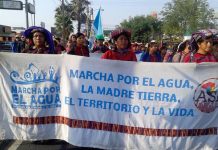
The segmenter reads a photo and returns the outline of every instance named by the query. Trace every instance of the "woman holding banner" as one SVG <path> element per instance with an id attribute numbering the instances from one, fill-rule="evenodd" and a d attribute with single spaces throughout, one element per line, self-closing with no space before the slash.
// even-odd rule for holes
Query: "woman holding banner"
<path id="1" fill-rule="evenodd" d="M 113 49 L 114 50 L 109 50 L 103 54 L 101 58 L 104 59 L 118 60 L 127 61 L 137 61 L 137 59 L 135 54 L 132 50 L 131 52 L 131 41 L 130 43 L 131 36 L 131 32 L 125 29 L 120 28 L 113 31 L 112 30 L 111 37 L 115 45 Z"/>
<path id="2" fill-rule="evenodd" d="M 215 58 L 211 53 L 213 44 L 213 39 L 212 41 L 213 33 L 209 30 L 200 30 L 197 32 L 192 34 L 191 41 L 190 40 L 191 52 L 184 58 L 183 62 L 194 62 L 198 63 L 205 62 L 217 62 Z"/>
<path id="3" fill-rule="evenodd" d="M 25 30 L 24 34 L 26 38 L 30 40 L 31 45 L 30 45 L 23 51 L 21 52 L 26 53 L 43 54 L 53 54 L 54 52 L 54 44 L 53 39 L 51 33 L 47 30 L 41 27 L 33 26 Z"/>

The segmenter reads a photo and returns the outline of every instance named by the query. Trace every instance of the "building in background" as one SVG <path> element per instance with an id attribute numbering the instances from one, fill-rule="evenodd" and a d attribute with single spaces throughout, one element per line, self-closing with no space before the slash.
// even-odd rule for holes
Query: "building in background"
<path id="1" fill-rule="evenodd" d="M 156 19 L 157 19 L 158 15 L 156 11 L 152 11 L 154 12 L 151 12 L 150 16 L 151 16 Z"/>
<path id="2" fill-rule="evenodd" d="M 0 40 L 1 42 L 6 41 L 13 41 L 13 37 L 15 37 L 15 33 L 13 32 L 12 31 L 10 26 L 0 25 Z"/>
<path id="3" fill-rule="evenodd" d="M 27 28 L 21 27 L 12 27 L 12 29 L 11 30 L 16 33 L 23 33 L 26 29 Z"/>
<path id="4" fill-rule="evenodd" d="M 2 25 L 0 25 L 0 52 L 12 52 L 13 42 L 15 38 L 16 33 L 12 31 L 10 26 Z"/>

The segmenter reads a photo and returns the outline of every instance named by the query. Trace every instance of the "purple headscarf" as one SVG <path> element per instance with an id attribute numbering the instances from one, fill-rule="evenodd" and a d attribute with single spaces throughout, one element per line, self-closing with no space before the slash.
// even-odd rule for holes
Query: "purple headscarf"
<path id="1" fill-rule="evenodd" d="M 33 36 L 33 32 L 31 31 L 35 30 L 39 31 L 43 33 L 44 33 L 46 41 L 49 46 L 49 52 L 47 53 L 52 54 L 54 53 L 54 44 L 53 40 L 52 35 L 49 31 L 44 28 L 36 26 L 32 26 L 30 27 L 24 31 L 24 36 L 27 38 L 32 38 Z"/>
<path id="2" fill-rule="evenodd" d="M 192 34 L 192 36 L 190 42 L 191 50 L 194 54 L 198 49 L 198 44 L 197 44 L 199 40 L 204 40 L 210 38 L 214 37 L 213 36 L 213 33 L 208 29 L 202 29 L 204 30 L 200 30 Z"/>

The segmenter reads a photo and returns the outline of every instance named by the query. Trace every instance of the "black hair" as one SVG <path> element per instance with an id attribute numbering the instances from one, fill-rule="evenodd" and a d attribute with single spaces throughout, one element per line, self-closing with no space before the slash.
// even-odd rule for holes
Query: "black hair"
<path id="1" fill-rule="evenodd" d="M 84 37 L 86 36 L 82 33 L 78 32 L 79 33 L 76 33 L 75 37 L 76 35 L 76 39 L 80 37 L 80 36 L 84 36 Z"/>
<path id="2" fill-rule="evenodd" d="M 198 44 L 201 43 L 205 40 L 213 38 L 213 34 L 209 32 L 209 35 L 203 32 L 195 32 L 197 33 L 193 33 L 192 36 L 192 37 L 190 41 L 190 49 L 192 53 L 196 53 L 197 52 L 199 48 Z"/>
<path id="3" fill-rule="evenodd" d="M 190 41 L 189 40 L 185 40 L 185 41 L 179 44 L 178 47 L 177 52 L 181 52 L 185 50 L 185 49 L 188 44 L 189 51 L 190 49 Z"/>
<path id="4" fill-rule="evenodd" d="M 158 44 L 155 42 L 150 42 L 148 45 L 148 51 L 149 49 L 150 48 L 154 46 Z"/>
<path id="5" fill-rule="evenodd" d="M 128 41 L 128 45 L 127 48 L 130 48 L 131 47 L 131 43 L 130 39 L 128 35 L 124 33 L 119 34 L 118 36 L 114 37 L 115 38 L 111 40 L 115 42 L 115 40 L 116 42 L 121 35 L 122 35 L 126 36 Z M 117 49 L 116 44 L 114 42 L 115 45 L 115 51 Z"/>
<path id="6" fill-rule="evenodd" d="M 33 35 L 37 32 L 38 32 L 42 33 L 44 37 L 46 42 L 47 42 L 47 40 L 45 32 L 41 29 L 34 29 L 31 31 L 30 38 L 31 39 L 33 39 Z"/>

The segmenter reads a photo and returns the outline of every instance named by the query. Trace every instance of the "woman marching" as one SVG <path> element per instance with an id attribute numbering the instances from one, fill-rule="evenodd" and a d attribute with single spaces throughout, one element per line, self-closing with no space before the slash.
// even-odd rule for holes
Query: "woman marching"
<path id="1" fill-rule="evenodd" d="M 211 53 L 213 44 L 213 40 L 212 39 L 213 35 L 211 31 L 209 30 L 200 30 L 197 32 L 192 34 L 191 41 L 190 40 L 191 52 L 184 58 L 183 62 L 194 62 L 198 63 L 205 62 L 217 62 L 215 58 Z"/>
<path id="2" fill-rule="evenodd" d="M 29 39 L 30 43 L 28 47 L 22 51 L 22 53 L 26 53 L 41 54 L 54 54 L 54 44 L 51 33 L 47 30 L 41 27 L 33 26 L 25 30 L 24 34 L 27 39 Z"/>
<path id="3" fill-rule="evenodd" d="M 131 36 L 131 32 L 125 29 L 120 28 L 113 31 L 112 30 L 111 36 L 112 40 L 113 40 L 115 45 L 114 46 L 112 50 L 109 50 L 104 53 L 101 58 L 104 59 L 118 60 L 127 61 L 137 61 L 137 59 L 135 54 L 132 50 L 131 52 L 131 41 L 130 43 Z"/>
<path id="4" fill-rule="evenodd" d="M 156 41 L 152 40 L 148 45 L 148 51 L 144 52 L 141 56 L 140 61 L 147 62 L 162 62 L 161 54 L 159 53 L 158 49 L 158 45 Z"/>
<path id="5" fill-rule="evenodd" d="M 75 35 L 76 39 L 76 44 L 72 46 L 72 47 L 68 53 L 69 54 L 73 55 L 84 56 L 89 57 L 89 50 L 87 46 L 85 44 L 85 35 L 82 33 L 78 33 Z"/>
<path id="6" fill-rule="evenodd" d="M 173 62 L 178 62 L 176 63 L 180 62 L 183 62 L 183 60 L 188 53 L 189 55 L 190 49 L 190 44 L 189 46 L 190 41 L 188 40 L 184 40 L 186 41 L 181 42 L 178 46 L 176 54 L 173 56 L 172 61 Z"/>

